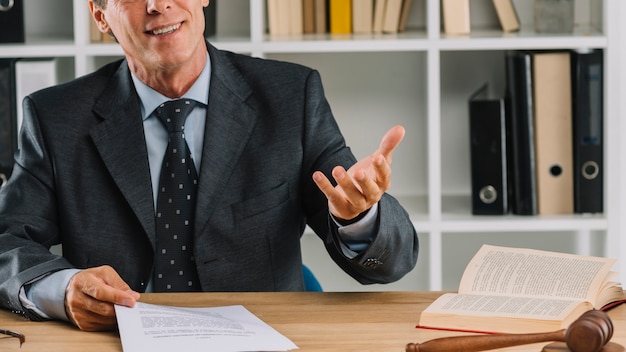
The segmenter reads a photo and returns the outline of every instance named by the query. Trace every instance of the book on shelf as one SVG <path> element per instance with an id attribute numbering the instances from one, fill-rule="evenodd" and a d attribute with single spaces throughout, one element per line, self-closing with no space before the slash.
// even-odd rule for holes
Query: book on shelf
<path id="1" fill-rule="evenodd" d="M 14 70 L 15 59 L 8 58 L 6 59 L 0 59 L 0 187 L 4 184 L 11 174 L 13 166 L 14 160 L 13 156 L 17 148 L 17 111 L 15 93 L 15 68 Z"/>
<path id="2" fill-rule="evenodd" d="M 537 52 L 532 53 L 533 63 L 533 89 L 535 133 L 535 147 L 537 206 L 537 215 L 573 214 L 574 202 L 572 130 L 572 105 L 570 55 L 569 51 Z"/>
<path id="3" fill-rule="evenodd" d="M 269 35 L 286 35 L 290 34 L 289 10 L 290 6 L 289 7 L 290 0 L 267 0 L 268 25 Z"/>
<path id="4" fill-rule="evenodd" d="M 398 27 L 398 31 L 401 32 L 405 31 L 406 29 L 409 17 L 412 4 L 412 0 L 404 0 L 403 3 L 400 17 L 400 21 Z"/>
<path id="5" fill-rule="evenodd" d="M 304 31 L 304 15 L 303 0 L 267 0 L 268 30 L 270 35 L 291 35 L 302 34 Z"/>
<path id="6" fill-rule="evenodd" d="M 518 31 L 520 28 L 520 24 L 519 19 L 512 0 L 493 0 L 493 2 L 497 15 L 501 27 L 504 32 L 509 32 Z"/>
<path id="7" fill-rule="evenodd" d="M 571 51 L 572 84 L 573 141 L 574 167 L 574 213 L 599 213 L 603 212 L 603 124 L 603 53 L 601 49 L 585 51 Z"/>
<path id="8" fill-rule="evenodd" d="M 510 179 L 510 194 L 511 210 L 513 214 L 522 215 L 537 215 L 537 203 L 535 151 L 534 140 L 535 136 L 534 125 L 532 53 L 525 51 L 508 51 L 505 57 L 506 76 L 505 111 L 507 118 L 507 133 L 510 146 L 507 153 Z"/>
<path id="9" fill-rule="evenodd" d="M 308 34 L 315 33 L 315 14 L 316 8 L 315 10 L 316 3 L 315 5 L 315 0 L 303 0 L 302 4 L 303 20 L 303 26 L 302 24 L 304 34 Z"/>
<path id="10" fill-rule="evenodd" d="M 384 14 L 382 31 L 385 33 L 397 33 L 399 28 L 403 2 L 402 0 L 387 0 L 386 5 L 385 14 Z"/>
<path id="11" fill-rule="evenodd" d="M 446 293 L 438 298 L 421 313 L 418 327 L 447 330 L 499 333 L 537 333 L 559 330 L 567 327 L 585 312 L 593 309 L 606 310 L 619 304 L 626 302 L 626 296 L 620 283 L 614 281 L 618 274 L 610 270 L 615 263 L 615 259 L 521 248 L 502 247 L 487 245 L 483 245 L 466 267 L 461 279 L 458 293 Z"/>
<path id="12" fill-rule="evenodd" d="M 288 16 L 289 22 L 289 34 L 294 35 L 303 34 L 303 0 L 289 0 L 289 12 Z"/>
<path id="13" fill-rule="evenodd" d="M 372 29 L 374 33 L 382 33 L 386 7 L 388 0 L 375 0 L 374 6 L 373 21 Z"/>
<path id="14" fill-rule="evenodd" d="M 308 34 L 323 34 L 328 32 L 327 24 L 328 20 L 327 5 L 327 0 L 303 0 L 303 33 Z"/>
<path id="15" fill-rule="evenodd" d="M 327 33 L 328 31 L 327 4 L 326 0 L 315 0 L 315 33 L 320 34 Z"/>
<path id="16" fill-rule="evenodd" d="M 352 33 L 352 4 L 351 0 L 329 0 L 329 4 L 328 8 L 330 21 L 330 34 L 348 34 Z"/>
<path id="17" fill-rule="evenodd" d="M 24 0 L 16 0 L 12 1 L 0 1 L 0 43 L 25 43 L 25 32 L 24 9 Z"/>
<path id="18" fill-rule="evenodd" d="M 443 26 L 445 34 L 456 35 L 470 34 L 470 9 L 469 0 L 442 0 Z"/>
<path id="19" fill-rule="evenodd" d="M 359 34 L 366 34 L 372 32 L 373 18 L 373 13 L 374 7 L 373 0 L 352 0 L 352 32 Z"/>
<path id="20" fill-rule="evenodd" d="M 279 34 L 279 28 L 280 30 L 278 12 L 279 10 L 280 0 L 266 0 L 267 24 L 267 30 L 270 35 L 275 35 Z"/>

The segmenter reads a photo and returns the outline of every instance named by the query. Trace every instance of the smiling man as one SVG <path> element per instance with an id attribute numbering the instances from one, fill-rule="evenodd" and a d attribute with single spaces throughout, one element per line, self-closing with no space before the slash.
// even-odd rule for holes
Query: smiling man
<path id="1" fill-rule="evenodd" d="M 414 268 L 418 253 L 418 238 L 406 211 L 387 192 L 391 182 L 391 155 L 404 136 L 404 128 L 396 125 L 385 134 L 377 150 L 358 162 L 346 145 L 325 97 L 317 71 L 295 64 L 255 58 L 218 50 L 205 41 L 203 7 L 210 6 L 208 0 L 89 0 L 90 11 L 100 30 L 115 37 L 126 57 L 71 82 L 34 93 L 25 99 L 22 131 L 13 174 L 0 195 L 0 305 L 34 319 L 67 319 L 83 330 L 103 330 L 115 328 L 114 304 L 133 306 L 141 292 L 196 291 L 304 291 L 300 239 L 307 225 L 322 239 L 331 258 L 350 276 L 364 284 L 394 282 Z M 63 244 L 63 256 L 52 255 L 48 249 L 55 244 Z"/>

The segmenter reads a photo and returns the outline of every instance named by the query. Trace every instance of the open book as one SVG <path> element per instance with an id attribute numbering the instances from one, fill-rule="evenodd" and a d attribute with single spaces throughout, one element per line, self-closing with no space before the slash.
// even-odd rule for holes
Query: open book
<path id="1" fill-rule="evenodd" d="M 556 331 L 567 327 L 584 312 L 593 309 L 605 309 L 626 300 L 621 284 L 613 281 L 618 274 L 610 270 L 616 259 L 559 253 L 554 252 L 483 245 L 467 266 L 461 280 L 458 294 L 449 293 L 441 296 L 422 312 L 418 327 L 481 332 L 525 333 Z"/>

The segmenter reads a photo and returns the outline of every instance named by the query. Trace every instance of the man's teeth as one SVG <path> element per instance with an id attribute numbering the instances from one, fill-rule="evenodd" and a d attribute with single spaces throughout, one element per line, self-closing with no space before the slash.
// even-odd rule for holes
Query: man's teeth
<path id="1" fill-rule="evenodd" d="M 158 29 L 152 31 L 152 34 L 156 35 L 167 34 L 173 32 L 178 29 L 181 25 L 180 22 L 179 24 L 177 24 L 162 28 Z"/>

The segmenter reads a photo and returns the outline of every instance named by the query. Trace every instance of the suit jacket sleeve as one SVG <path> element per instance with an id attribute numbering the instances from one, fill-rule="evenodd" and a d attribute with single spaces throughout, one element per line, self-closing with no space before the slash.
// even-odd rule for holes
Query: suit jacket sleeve
<path id="1" fill-rule="evenodd" d="M 0 189 L 0 264 L 0 302 L 8 309 L 24 315 L 33 320 L 40 320 L 39 316 L 23 307 L 18 297 L 20 289 L 24 284 L 48 273 L 72 267 L 70 263 L 62 257 L 51 254 L 49 248 L 53 245 L 60 243 L 56 217 L 57 212 L 52 182 L 53 178 L 47 153 L 43 146 L 41 134 L 35 119 L 27 116 L 34 116 L 35 112 L 28 97 L 24 104 L 26 118 L 23 123 L 20 149 L 17 154 L 13 173 L 8 185 Z M 40 177 L 47 174 L 48 178 Z M 29 158 L 23 158 L 27 154 Z M 19 187 L 14 186 L 18 183 Z"/>
<path id="2" fill-rule="evenodd" d="M 377 223 L 378 231 L 368 248 L 352 259 L 344 256 L 341 249 L 341 239 L 336 225 L 329 215 L 326 198 L 322 196 L 322 201 L 327 205 L 310 217 L 308 224 L 324 240 L 325 246 L 333 260 L 347 273 L 362 284 L 385 283 L 396 281 L 414 268 L 419 250 L 417 234 L 407 213 L 395 198 L 385 193 L 380 201 Z M 341 165 L 347 169 L 357 161 L 346 145 L 325 98 L 319 75 L 316 71 L 312 71 L 307 82 L 307 101 L 305 105 L 305 124 L 311 132 L 306 134 L 307 142 L 312 147 L 308 148 L 314 151 L 315 161 L 311 173 L 317 169 L 322 171 L 332 180 L 331 171 L 334 166 Z M 308 184 L 307 194 L 304 199 L 319 198 L 321 193 L 315 184 Z M 326 139 L 320 144 L 321 136 Z"/>

